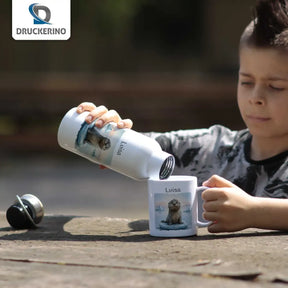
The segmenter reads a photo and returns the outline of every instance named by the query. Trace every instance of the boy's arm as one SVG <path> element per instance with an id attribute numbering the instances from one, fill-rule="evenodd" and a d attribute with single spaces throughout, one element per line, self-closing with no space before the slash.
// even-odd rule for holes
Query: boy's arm
<path id="1" fill-rule="evenodd" d="M 255 228 L 277 230 L 288 230 L 288 199 L 279 199 L 256 197 L 251 196 L 229 181 L 219 176 L 215 175 L 202 184 L 210 188 L 202 193 L 202 197 L 204 200 L 204 218 L 214 223 L 208 227 L 209 232 L 215 233 L 224 232 L 230 232 L 237 231 L 248 228 Z"/>
<path id="2" fill-rule="evenodd" d="M 269 198 L 255 197 L 254 212 L 252 210 L 252 221 L 253 219 L 251 227 L 264 229 L 281 230 L 288 230 L 288 199 L 277 199 Z"/>

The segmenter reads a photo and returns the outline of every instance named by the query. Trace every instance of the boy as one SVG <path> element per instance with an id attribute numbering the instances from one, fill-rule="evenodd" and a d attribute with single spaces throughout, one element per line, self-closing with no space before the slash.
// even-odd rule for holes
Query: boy
<path id="1" fill-rule="evenodd" d="M 263 0 L 257 2 L 255 19 L 248 25 L 240 39 L 240 47 L 239 51 L 240 63 L 237 98 L 241 115 L 248 129 L 240 131 L 232 131 L 220 125 L 213 126 L 208 129 L 190 130 L 183 130 L 167 133 L 149 133 L 150 137 L 155 138 L 160 144 L 162 149 L 174 155 L 176 160 L 175 174 L 194 175 L 198 177 L 199 183 L 210 188 L 201 194 L 204 201 L 204 218 L 212 222 L 208 229 L 211 233 L 236 231 L 251 227 L 267 229 L 288 230 L 288 199 L 288 160 L 288 14 L 288 4 L 286 0 Z M 107 109 L 103 106 L 96 107 L 93 103 L 83 103 L 78 106 L 78 112 L 91 111 L 86 121 L 90 122 L 98 118 L 95 125 L 101 127 L 111 121 L 118 123 L 118 128 L 132 128 L 132 122 L 129 118 L 122 120 L 116 111 Z"/>

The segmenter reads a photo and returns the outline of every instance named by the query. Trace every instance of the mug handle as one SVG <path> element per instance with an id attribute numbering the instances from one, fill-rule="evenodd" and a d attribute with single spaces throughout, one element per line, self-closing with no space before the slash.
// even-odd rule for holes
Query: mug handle
<path id="1" fill-rule="evenodd" d="M 204 186 L 200 186 L 196 188 L 197 206 L 197 226 L 200 227 L 207 227 L 213 223 L 212 221 L 206 221 L 204 218 L 203 220 L 202 214 L 204 211 L 202 205 L 203 202 L 202 197 L 202 192 L 209 188 Z M 199 215 L 201 215 L 202 220 L 199 220 Z"/>

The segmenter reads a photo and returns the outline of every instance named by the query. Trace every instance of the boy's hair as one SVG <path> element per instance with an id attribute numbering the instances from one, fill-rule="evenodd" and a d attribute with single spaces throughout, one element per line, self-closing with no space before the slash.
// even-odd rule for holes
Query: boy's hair
<path id="1" fill-rule="evenodd" d="M 254 12 L 254 18 L 250 24 L 246 28 L 241 37 L 240 42 L 240 47 L 247 45 L 266 48 L 266 47 L 288 49 L 288 0 L 258 0 L 255 7 Z"/>

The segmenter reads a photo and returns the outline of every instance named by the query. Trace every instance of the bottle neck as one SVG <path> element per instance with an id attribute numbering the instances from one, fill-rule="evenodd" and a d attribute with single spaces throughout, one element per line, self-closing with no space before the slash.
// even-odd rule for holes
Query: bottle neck
<path id="1" fill-rule="evenodd" d="M 153 153 L 149 162 L 148 169 L 148 174 L 149 178 L 160 179 L 160 180 L 167 179 L 172 173 L 174 169 L 175 164 L 175 160 L 173 156 L 163 151 L 157 151 Z"/>

